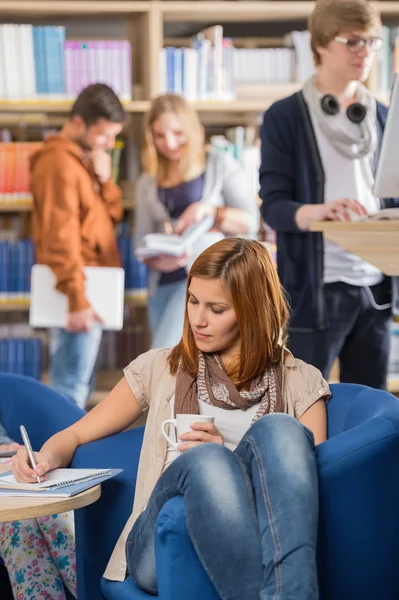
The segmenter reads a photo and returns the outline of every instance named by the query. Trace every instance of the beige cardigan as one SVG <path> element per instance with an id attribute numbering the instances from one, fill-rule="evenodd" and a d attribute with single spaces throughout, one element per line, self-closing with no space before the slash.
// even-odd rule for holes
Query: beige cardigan
<path id="1" fill-rule="evenodd" d="M 144 411 L 148 412 L 141 455 L 139 463 L 133 511 L 114 549 L 103 577 L 111 580 L 123 581 L 126 576 L 125 546 L 127 537 L 135 521 L 144 509 L 161 474 L 167 452 L 167 443 L 161 432 L 161 423 L 170 417 L 169 402 L 175 391 L 175 376 L 171 376 L 167 364 L 169 349 L 155 349 L 143 354 L 129 364 L 124 370 L 124 375 L 135 397 Z M 317 369 L 293 357 L 287 350 L 284 355 L 283 386 L 283 394 L 286 412 L 299 419 L 311 405 L 321 398 L 328 400 L 331 394 L 327 383 Z"/>

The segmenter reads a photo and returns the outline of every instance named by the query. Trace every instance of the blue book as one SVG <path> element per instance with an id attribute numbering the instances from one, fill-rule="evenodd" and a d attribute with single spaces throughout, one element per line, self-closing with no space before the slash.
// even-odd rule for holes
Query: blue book
<path id="1" fill-rule="evenodd" d="M 78 469 L 68 468 L 66 469 L 56 469 L 46 474 L 46 480 L 40 484 L 36 483 L 28 484 L 19 484 L 15 479 L 11 471 L 0 474 L 0 496 L 16 496 L 35 497 L 39 498 L 48 497 L 54 497 L 67 498 L 78 494 L 107 480 L 121 473 L 124 469 Z"/>

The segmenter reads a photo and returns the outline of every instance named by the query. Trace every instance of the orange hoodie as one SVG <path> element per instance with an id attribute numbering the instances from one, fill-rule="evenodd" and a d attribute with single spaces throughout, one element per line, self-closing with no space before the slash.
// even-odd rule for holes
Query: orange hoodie
<path id="1" fill-rule="evenodd" d="M 120 259 L 113 226 L 122 218 L 123 211 L 120 188 L 111 181 L 101 185 L 90 164 L 85 160 L 84 153 L 80 146 L 71 141 L 56 135 L 48 138 L 40 150 L 31 159 L 31 190 L 33 198 L 33 238 L 35 246 L 37 263 L 49 265 L 56 276 L 56 286 L 59 291 L 67 295 L 70 312 L 82 310 L 90 305 L 85 296 L 83 267 L 87 265 L 96 266 L 120 266 Z"/>

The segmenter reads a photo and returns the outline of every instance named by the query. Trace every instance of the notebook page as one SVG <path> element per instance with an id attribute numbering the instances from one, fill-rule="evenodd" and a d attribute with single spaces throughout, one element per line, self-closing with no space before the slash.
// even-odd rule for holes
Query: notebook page
<path id="1" fill-rule="evenodd" d="M 20 489 L 26 489 L 39 491 L 43 489 L 52 488 L 86 480 L 106 475 L 111 472 L 107 469 L 102 470 L 96 469 L 80 469 L 60 468 L 46 474 L 46 480 L 39 484 L 39 483 L 26 484 L 17 482 L 13 474 L 0 477 L 0 486 L 13 487 Z"/>

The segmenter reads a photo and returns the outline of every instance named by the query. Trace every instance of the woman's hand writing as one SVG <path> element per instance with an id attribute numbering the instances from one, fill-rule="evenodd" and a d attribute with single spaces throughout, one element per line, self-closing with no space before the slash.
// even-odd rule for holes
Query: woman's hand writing
<path id="1" fill-rule="evenodd" d="M 224 446 L 224 439 L 222 435 L 213 423 L 203 422 L 198 423 L 192 423 L 191 426 L 192 432 L 187 432 L 179 436 L 179 441 L 183 443 L 178 444 L 177 449 L 181 452 L 183 452 L 201 444 L 206 443 L 216 443 Z"/>
<path id="2" fill-rule="evenodd" d="M 44 474 L 58 467 L 56 457 L 53 457 L 44 452 L 33 452 L 36 463 L 36 471 L 31 468 L 27 452 L 24 446 L 20 446 L 17 454 L 12 457 L 12 469 L 14 476 L 18 482 L 25 483 L 37 483 L 37 475 L 39 475 L 42 481 L 46 480 Z"/>

